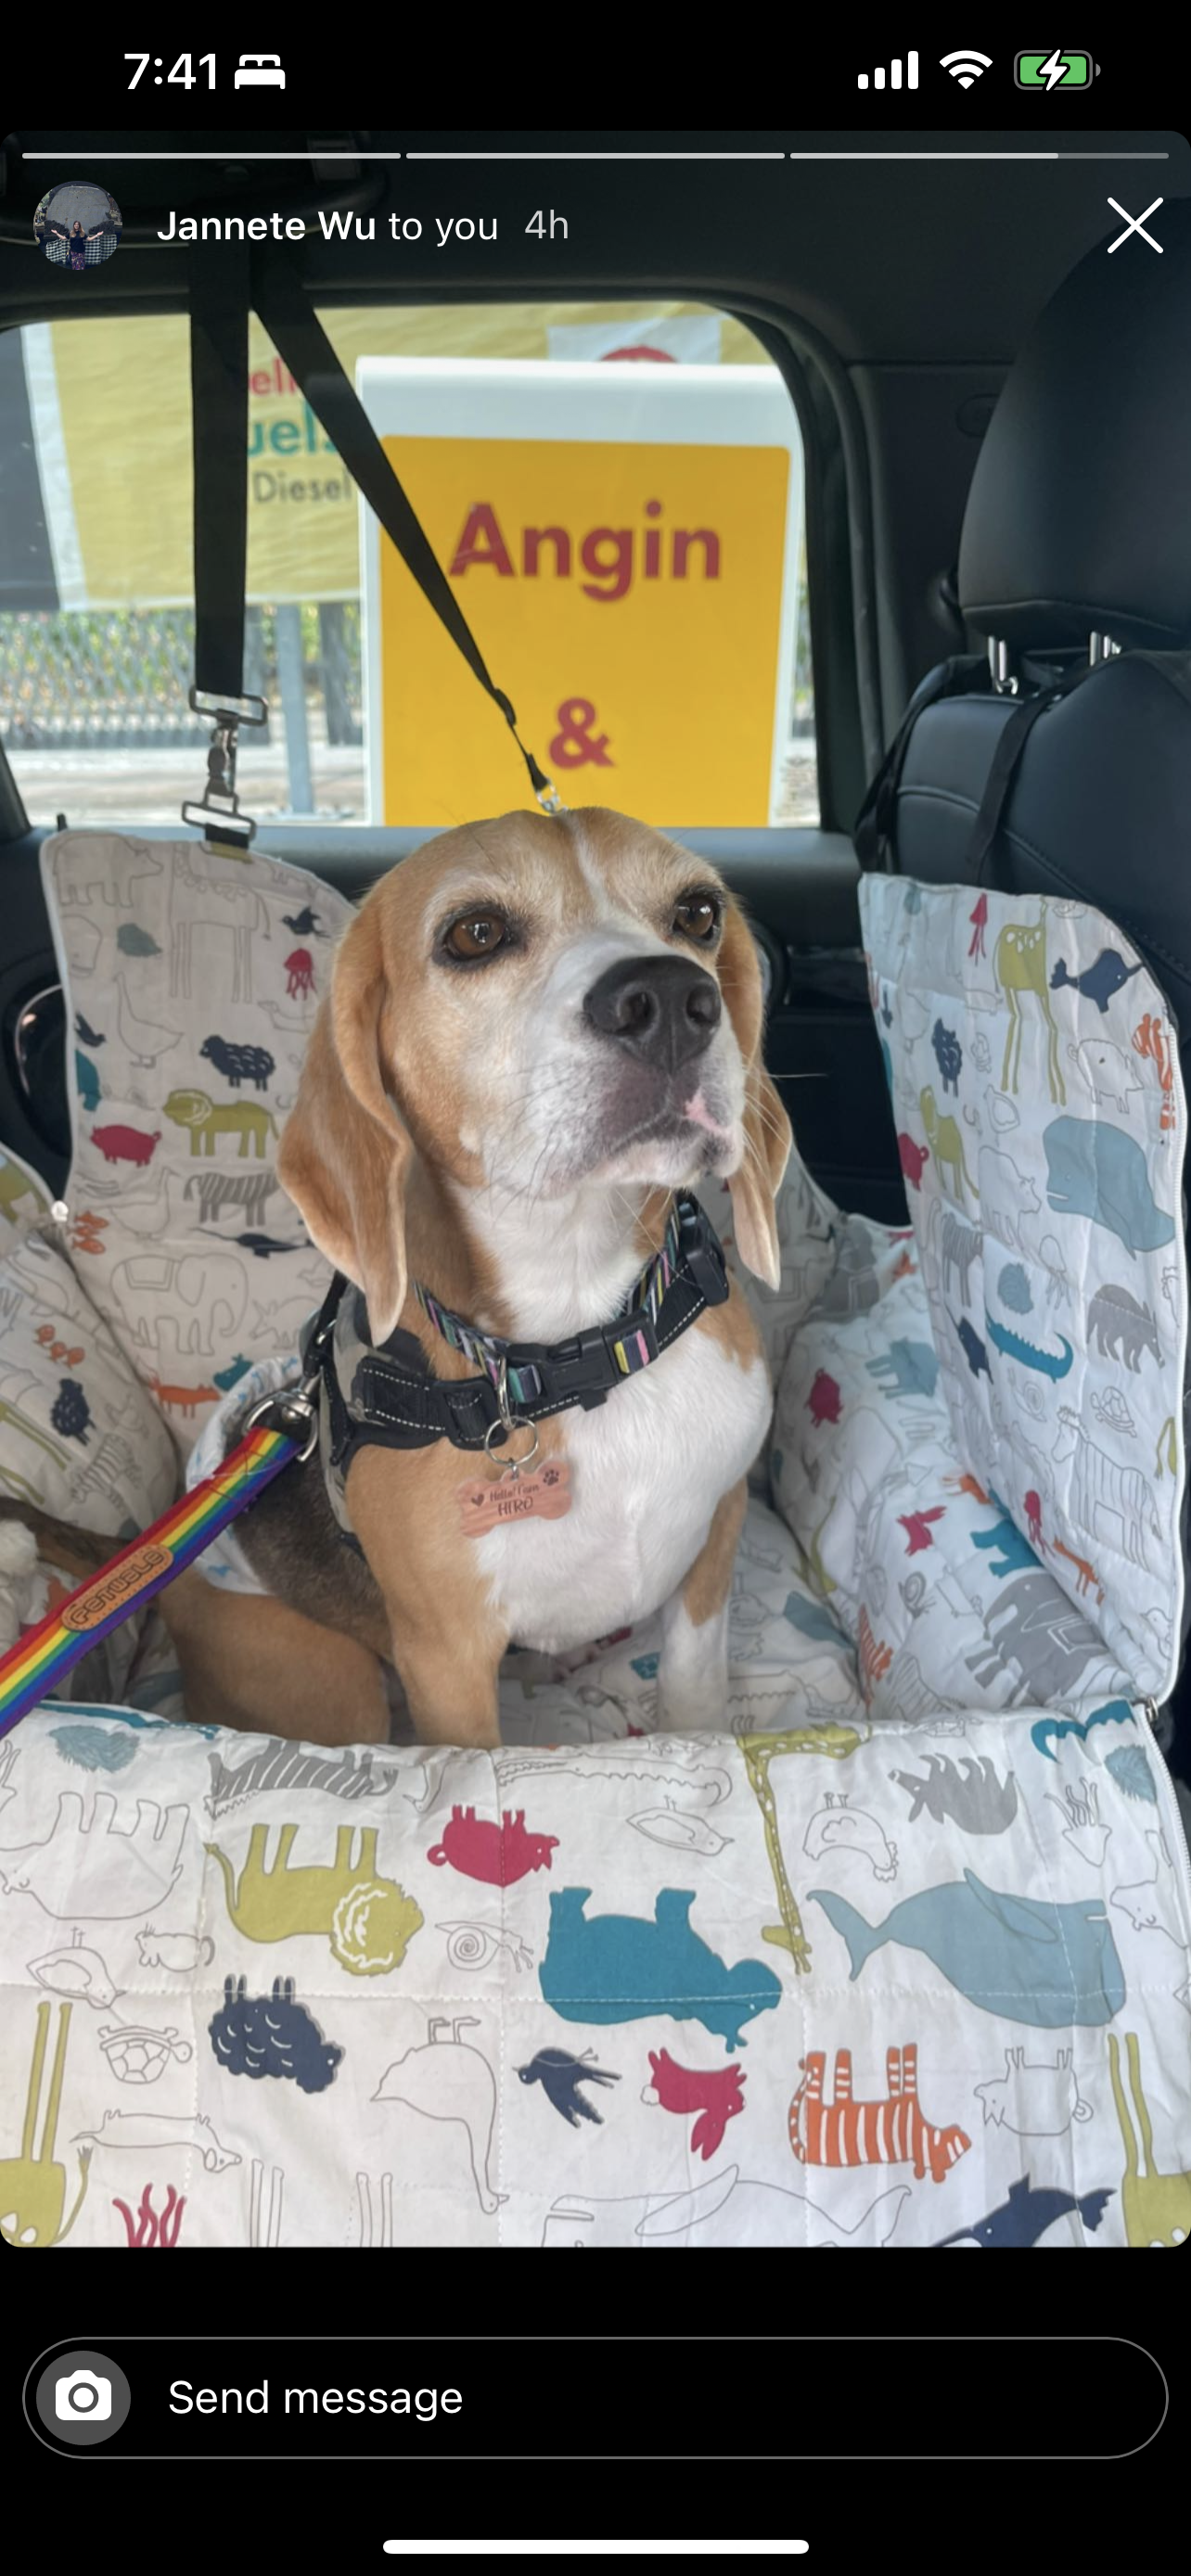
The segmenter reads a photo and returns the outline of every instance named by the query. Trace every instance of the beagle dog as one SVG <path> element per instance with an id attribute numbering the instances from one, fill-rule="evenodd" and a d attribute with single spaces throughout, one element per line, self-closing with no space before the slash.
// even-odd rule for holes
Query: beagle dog
<path id="1" fill-rule="evenodd" d="M 357 1327 L 374 1354 L 398 1351 L 430 1380 L 476 1383 L 475 1341 L 552 1346 L 613 1323 L 664 1242 L 677 1198 L 713 1173 L 729 1180 L 736 1247 L 747 1268 L 772 1288 L 780 1281 L 774 1200 L 792 1142 L 789 1121 L 761 1061 L 763 1002 L 756 947 L 716 871 L 658 832 L 595 807 L 549 816 L 523 811 L 445 833 L 397 866 L 368 896 L 339 946 L 280 1147 L 279 1176 L 318 1248 L 356 1290 Z M 560 1653 L 662 1612 L 658 1724 L 673 1731 L 722 1725 L 726 1703 L 728 1595 L 751 1467 L 768 1429 L 772 1397 L 760 1341 L 741 1291 L 719 1276 L 719 1298 L 607 1395 L 523 1422 L 505 1396 L 500 1449 L 433 1437 L 416 1446 L 362 1444 L 350 1455 L 337 1518 L 318 1462 L 288 1468 L 235 1528 L 240 1549 L 267 1598 L 214 1589 L 197 1567 L 161 1596 L 192 1717 L 329 1743 L 380 1740 L 390 1731 L 384 1667 L 394 1665 L 420 1739 L 479 1748 L 498 1744 L 498 1669 L 509 1645 Z"/>

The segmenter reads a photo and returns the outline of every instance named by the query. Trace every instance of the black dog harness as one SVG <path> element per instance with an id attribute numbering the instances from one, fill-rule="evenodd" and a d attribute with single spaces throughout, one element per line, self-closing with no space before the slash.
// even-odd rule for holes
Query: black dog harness
<path id="1" fill-rule="evenodd" d="M 349 1529 L 343 1499 L 346 1476 L 357 1451 L 366 1445 L 412 1451 L 445 1439 L 460 1450 L 489 1452 L 504 1447 L 511 1430 L 578 1406 L 589 1411 L 663 1354 L 705 1310 L 726 1302 L 729 1290 L 724 1254 L 714 1229 L 696 1199 L 683 1192 L 675 1199 L 661 1250 L 650 1260 L 614 1321 L 552 1345 L 510 1342 L 478 1330 L 444 1308 L 420 1285 L 414 1291 L 428 1318 L 449 1344 L 479 1362 L 484 1374 L 458 1381 L 434 1378 L 417 1338 L 399 1329 L 380 1347 L 371 1343 L 364 1295 L 337 1272 L 317 1317 L 302 1333 L 303 1395 L 321 1392 L 318 1438 L 329 1495 L 342 1530 Z"/>

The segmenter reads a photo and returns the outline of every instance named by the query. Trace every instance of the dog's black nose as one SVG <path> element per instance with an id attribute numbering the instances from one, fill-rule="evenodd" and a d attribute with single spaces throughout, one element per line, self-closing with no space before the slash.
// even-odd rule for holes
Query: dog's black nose
<path id="1" fill-rule="evenodd" d="M 705 1050 L 721 1018 L 721 996 L 716 982 L 708 973 L 678 956 L 661 956 L 624 960 L 607 969 L 587 993 L 583 1006 L 585 1017 L 594 1028 L 620 1041 L 645 1061 L 671 1072 Z"/>

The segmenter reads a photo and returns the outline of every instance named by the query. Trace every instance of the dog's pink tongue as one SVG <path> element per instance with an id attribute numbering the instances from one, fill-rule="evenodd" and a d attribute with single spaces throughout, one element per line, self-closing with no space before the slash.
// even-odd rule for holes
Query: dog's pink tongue
<path id="1" fill-rule="evenodd" d="M 724 1137 L 728 1131 L 710 1115 L 700 1087 L 686 1105 L 683 1112 L 684 1118 L 717 1137 Z"/>

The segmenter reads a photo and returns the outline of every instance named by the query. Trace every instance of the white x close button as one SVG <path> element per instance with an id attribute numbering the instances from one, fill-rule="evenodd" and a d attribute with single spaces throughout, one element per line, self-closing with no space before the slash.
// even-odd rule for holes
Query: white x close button
<path id="1" fill-rule="evenodd" d="M 1162 255 L 1163 245 L 1144 229 L 1147 219 L 1154 214 L 1164 201 L 1161 195 L 1137 217 L 1131 216 L 1126 209 L 1111 197 L 1107 201 L 1112 209 L 1125 220 L 1126 229 L 1107 246 L 1110 255 L 1133 234 L 1139 235 L 1152 250 Z"/>

